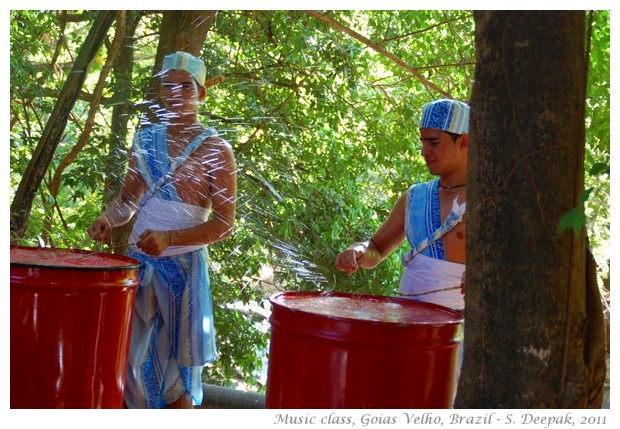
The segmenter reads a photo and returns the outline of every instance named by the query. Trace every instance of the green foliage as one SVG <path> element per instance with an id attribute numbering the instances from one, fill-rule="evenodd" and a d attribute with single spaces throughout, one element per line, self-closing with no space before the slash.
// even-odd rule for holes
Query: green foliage
<path id="1" fill-rule="evenodd" d="M 586 114 L 585 183 L 585 188 L 592 190 L 585 202 L 585 211 L 586 225 L 589 235 L 590 244 L 599 269 L 599 275 L 605 284 L 609 282 L 610 232 L 610 206 L 609 202 L 610 192 L 610 12 L 602 10 L 589 12 L 592 16 L 587 95 Z"/>
<path id="2" fill-rule="evenodd" d="M 230 385 L 241 379 L 255 389 L 262 388 L 258 375 L 267 343 L 266 321 L 245 308 L 256 303 L 268 307 L 265 298 L 277 290 L 313 290 L 389 294 L 397 290 L 401 269 L 399 258 L 406 244 L 375 269 L 348 276 L 335 270 L 333 263 L 337 254 L 353 242 L 368 238 L 386 218 L 398 197 L 413 183 L 431 178 L 416 148 L 420 104 L 441 96 L 424 86 L 417 77 L 370 48 L 300 11 L 220 11 L 202 50 L 211 76 L 222 75 L 226 80 L 210 89 L 201 111 L 205 123 L 216 127 L 235 149 L 239 171 L 238 214 L 233 237 L 210 246 L 211 276 L 220 359 L 203 370 L 206 382 Z M 62 12 L 11 11 L 11 177 L 11 190 L 14 194 L 66 77 L 68 69 L 90 25 L 89 21 L 64 21 Z M 456 98 L 469 99 L 475 64 L 473 18 L 470 11 L 340 11 L 325 13 L 415 68 L 426 78 Z M 116 82 L 111 78 L 88 144 L 65 172 L 56 201 L 51 200 L 47 183 L 40 187 L 23 243 L 37 246 L 39 236 L 47 243 L 67 247 L 92 248 L 84 230 L 102 209 L 105 183 L 121 181 L 127 153 L 114 154 L 112 166 L 108 158 L 111 112 L 116 102 Z M 595 250 L 609 245 L 609 12 L 594 12 L 588 95 L 586 158 L 586 187 L 594 189 L 585 203 L 586 222 Z M 134 39 L 135 59 L 131 103 L 140 103 L 151 77 L 161 15 L 153 12 L 144 16 Z M 88 104 L 79 101 L 49 171 L 48 180 L 80 136 Z M 89 93 L 102 64 L 94 63 L 84 92 Z M 131 118 L 127 147 L 138 121 L 137 115 Z M 604 250 L 598 254 L 608 260 L 609 252 Z"/>

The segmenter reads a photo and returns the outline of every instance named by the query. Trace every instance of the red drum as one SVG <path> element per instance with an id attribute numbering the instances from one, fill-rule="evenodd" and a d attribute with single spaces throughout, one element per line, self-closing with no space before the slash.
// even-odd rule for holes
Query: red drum
<path id="1" fill-rule="evenodd" d="M 135 292 L 139 283 L 138 277 L 139 261 L 119 255 L 64 249 L 11 246 L 10 281 L 10 408 L 121 408 L 126 377 L 128 350 Z"/>
<path id="2" fill-rule="evenodd" d="M 284 292 L 271 296 L 272 311 L 270 319 L 271 328 L 266 397 L 266 408 L 292 408 L 319 409 L 341 408 L 356 409 L 368 408 L 372 409 L 451 408 L 456 392 L 459 367 L 459 350 L 463 337 L 463 317 L 461 313 L 442 306 L 405 299 L 380 296 L 309 292 Z"/>

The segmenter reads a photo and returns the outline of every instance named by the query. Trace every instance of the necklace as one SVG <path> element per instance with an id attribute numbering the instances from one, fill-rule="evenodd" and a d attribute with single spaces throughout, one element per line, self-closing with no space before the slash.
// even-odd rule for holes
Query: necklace
<path id="1" fill-rule="evenodd" d="M 451 190 L 463 187 L 467 186 L 466 185 L 466 183 L 458 185 L 450 186 L 445 186 L 440 183 L 442 182 L 439 182 L 440 189 L 441 188 L 449 191 Z"/>

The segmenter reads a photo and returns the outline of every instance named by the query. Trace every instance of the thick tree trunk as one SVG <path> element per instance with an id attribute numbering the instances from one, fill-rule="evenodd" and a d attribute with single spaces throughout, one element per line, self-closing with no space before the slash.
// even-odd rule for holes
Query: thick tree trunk
<path id="1" fill-rule="evenodd" d="M 477 58 L 476 79 L 472 99 L 471 143 L 469 156 L 466 327 L 464 364 L 455 406 L 461 408 L 577 408 L 587 406 L 588 390 L 587 332 L 589 328 L 586 294 L 586 239 L 583 231 L 559 230 L 560 217 L 579 205 L 583 188 L 585 91 L 587 70 L 583 11 L 500 11 L 475 13 Z"/>
<path id="2" fill-rule="evenodd" d="M 25 231 L 34 199 L 44 175 L 47 170 L 64 131 L 67 121 L 87 74 L 88 66 L 97 53 L 116 15 L 116 11 L 100 11 L 97 16 L 89 33 L 80 51 L 72 69 L 62 89 L 52 113 L 47 123 L 33 156 L 28 165 L 12 202 L 10 212 L 10 222 L 11 242 L 15 241 L 22 237 Z"/>
<path id="3" fill-rule="evenodd" d="M 218 11 L 214 10 L 200 10 L 192 11 L 184 10 L 172 11 L 164 11 L 160 32 L 160 42 L 158 48 L 156 59 L 156 65 L 160 65 L 162 60 L 165 55 L 178 50 L 182 50 L 200 57 L 207 34 L 215 21 Z"/>

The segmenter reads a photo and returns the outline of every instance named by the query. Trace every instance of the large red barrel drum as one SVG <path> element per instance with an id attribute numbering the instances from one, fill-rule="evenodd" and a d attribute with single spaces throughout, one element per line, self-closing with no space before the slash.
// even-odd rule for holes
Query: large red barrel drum
<path id="1" fill-rule="evenodd" d="M 121 408 L 126 377 L 129 340 L 135 293 L 138 283 L 139 261 L 124 256 L 65 249 L 12 246 L 10 272 L 10 408 Z"/>
<path id="2" fill-rule="evenodd" d="M 315 409 L 346 408 L 353 409 L 370 408 L 374 409 L 451 408 L 455 397 L 459 368 L 459 351 L 463 336 L 463 317 L 461 313 L 441 306 L 406 299 L 381 296 L 309 292 L 282 292 L 270 297 L 272 308 L 266 399 L 266 408 L 298 408 Z"/>

